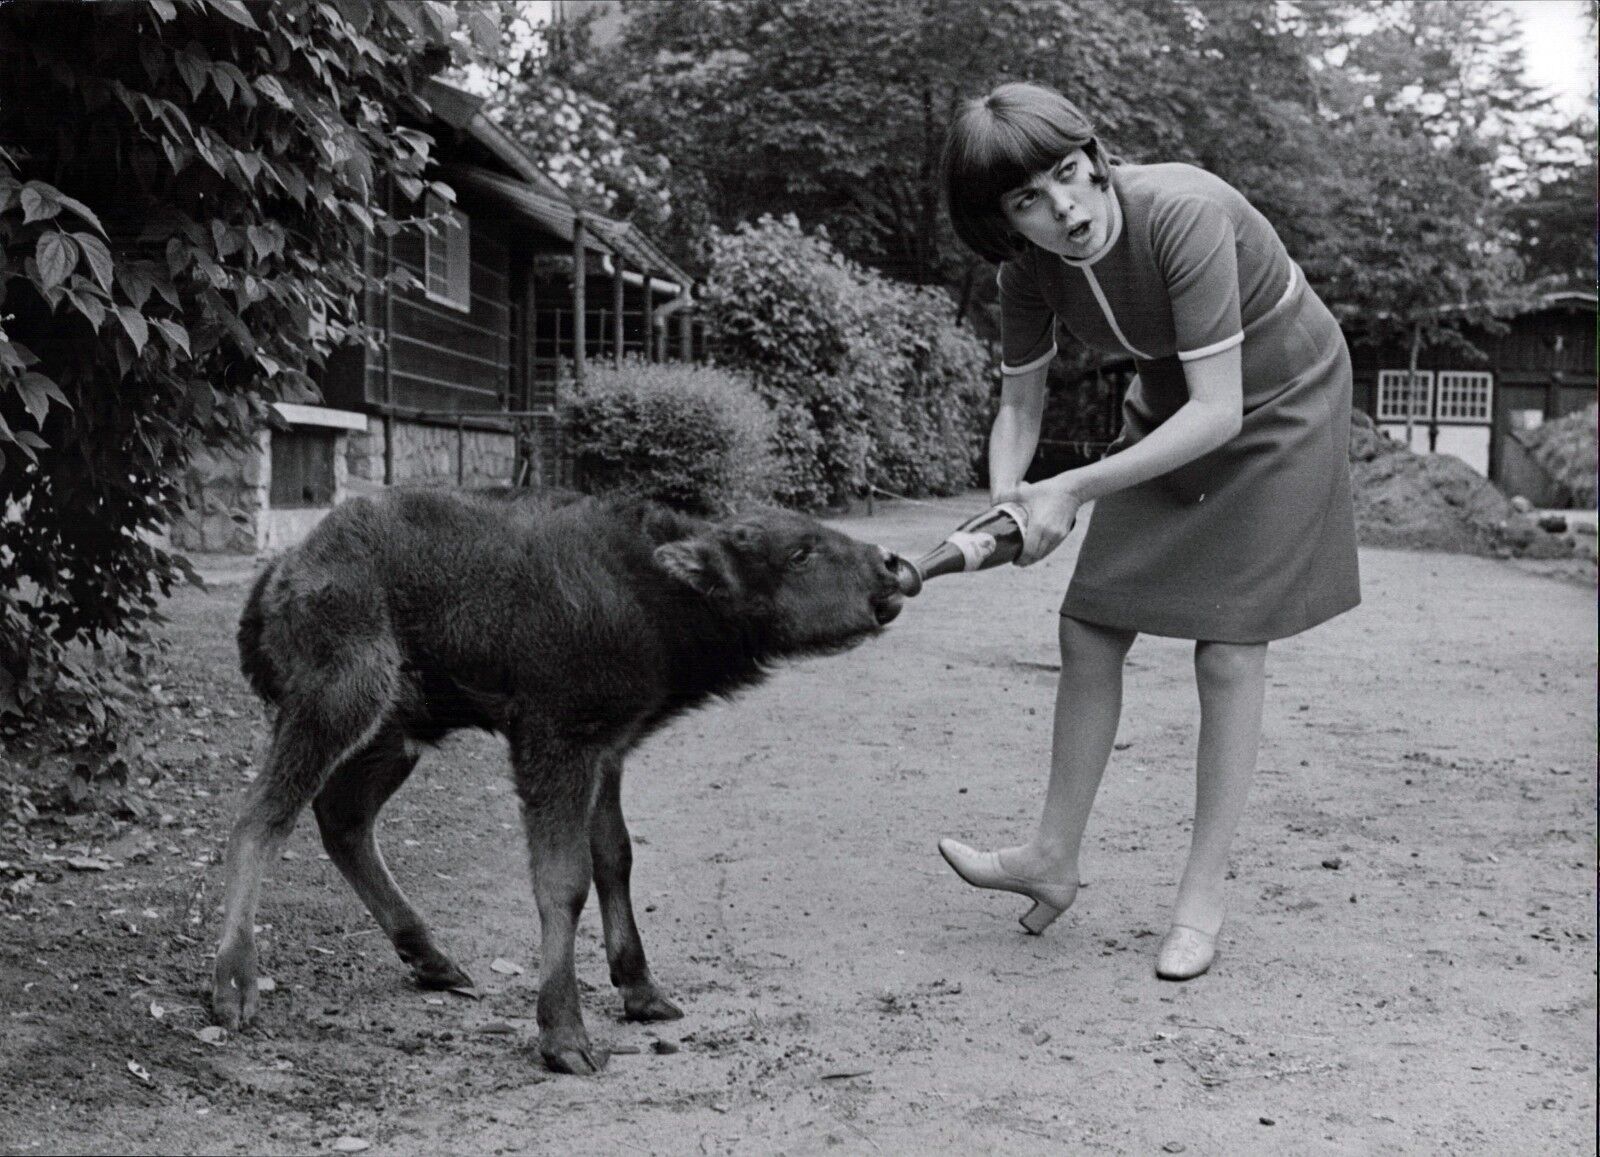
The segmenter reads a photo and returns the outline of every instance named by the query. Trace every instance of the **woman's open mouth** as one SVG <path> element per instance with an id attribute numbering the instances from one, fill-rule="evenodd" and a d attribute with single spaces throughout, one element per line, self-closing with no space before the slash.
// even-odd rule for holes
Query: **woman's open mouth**
<path id="1" fill-rule="evenodd" d="M 1066 235 L 1068 240 L 1076 244 L 1080 244 L 1087 240 L 1091 226 L 1090 222 L 1084 221 L 1068 230 Z"/>

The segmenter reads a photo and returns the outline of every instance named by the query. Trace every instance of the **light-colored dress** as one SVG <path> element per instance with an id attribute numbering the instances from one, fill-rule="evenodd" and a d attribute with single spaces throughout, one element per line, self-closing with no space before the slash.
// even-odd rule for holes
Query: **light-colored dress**
<path id="1" fill-rule="evenodd" d="M 1097 500 L 1061 613 L 1089 622 L 1153 634 L 1220 642 L 1254 643 L 1291 636 L 1355 606 L 1360 599 L 1348 456 L 1352 380 L 1348 349 L 1335 319 L 1309 286 L 1267 220 L 1225 181 L 1187 164 L 1112 166 L 1112 234 L 1100 253 L 1076 262 L 1034 247 L 999 268 L 1004 373 L 1021 373 L 1045 364 L 1055 355 L 1055 322 L 1092 349 L 1135 359 L 1138 374 L 1124 402 L 1124 428 L 1112 452 L 1138 441 L 1188 401 L 1182 363 L 1242 345 L 1244 413 L 1242 430 L 1224 446 L 1162 476 Z"/>

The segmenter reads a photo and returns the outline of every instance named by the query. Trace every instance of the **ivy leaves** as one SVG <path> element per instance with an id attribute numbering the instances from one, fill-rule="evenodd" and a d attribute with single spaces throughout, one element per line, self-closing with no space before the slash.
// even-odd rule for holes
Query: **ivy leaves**
<path id="1" fill-rule="evenodd" d="M 426 185 L 433 141 L 413 127 L 424 115 L 414 94 L 422 79 L 493 30 L 480 6 L 420 0 L 281 0 L 269 5 L 232 0 L 155 0 L 142 4 L 0 4 L 0 315 L 0 507 L 27 513 L 0 521 L 0 681 L 28 690 L 25 713 L 48 716 L 61 645 L 116 634 L 134 642 L 186 564 L 151 541 L 184 512 L 184 472 L 201 446 L 241 446 L 254 435 L 256 415 L 272 400 L 310 400 L 320 362 L 358 328 L 364 245 L 373 231 L 401 228 L 384 210 L 386 179 Z"/>

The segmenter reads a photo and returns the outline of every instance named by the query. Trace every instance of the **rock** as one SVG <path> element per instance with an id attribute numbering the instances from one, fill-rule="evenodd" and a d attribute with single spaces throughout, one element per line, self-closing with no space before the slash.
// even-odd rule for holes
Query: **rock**
<path id="1" fill-rule="evenodd" d="M 669 1055 L 677 1053 L 680 1051 L 679 1045 L 670 1041 L 657 1039 L 651 1042 L 651 1048 L 654 1053 L 661 1055 Z"/>
<path id="2" fill-rule="evenodd" d="M 1553 534 L 1561 534 L 1566 532 L 1568 528 L 1568 521 L 1563 515 L 1553 513 L 1544 515 L 1538 518 L 1537 523 L 1540 529 Z"/>
<path id="3" fill-rule="evenodd" d="M 1326 869 L 1333 870 L 1338 870 L 1342 868 L 1343 862 L 1339 856 L 1324 858 L 1321 862 L 1321 866 Z"/>
<path id="4" fill-rule="evenodd" d="M 1511 505 L 1513 509 L 1519 513 L 1530 513 L 1534 508 L 1532 502 L 1522 495 L 1516 495 L 1511 500 Z"/>
<path id="5" fill-rule="evenodd" d="M 1527 548 L 1539 537 L 1538 527 L 1532 518 L 1526 515 L 1515 515 L 1499 523 L 1498 536 L 1502 543 L 1514 551 Z"/>

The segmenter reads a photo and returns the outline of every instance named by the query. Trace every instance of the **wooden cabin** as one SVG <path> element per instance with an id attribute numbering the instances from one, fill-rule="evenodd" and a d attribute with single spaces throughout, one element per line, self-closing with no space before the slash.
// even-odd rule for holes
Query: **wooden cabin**
<path id="1" fill-rule="evenodd" d="M 381 194 L 394 217 L 430 217 L 436 227 L 370 237 L 364 259 L 370 282 L 361 309 L 379 340 L 338 351 L 323 373 L 321 405 L 277 405 L 281 425 L 261 433 L 254 453 L 235 465 L 216 457 L 200 469 L 187 525 L 173 527 L 173 544 L 190 549 L 274 551 L 297 541 L 344 497 L 395 483 L 544 485 L 563 478 L 558 409 L 563 382 L 579 381 L 595 358 L 704 358 L 704 330 L 693 309 L 693 282 L 636 226 L 592 213 L 576 203 L 482 109 L 482 100 L 438 81 L 428 81 L 421 94 L 433 115 L 419 127 L 435 138 L 436 169 L 428 175 L 455 190 L 454 203 L 432 194 L 410 203 L 392 185 Z"/>
<path id="2" fill-rule="evenodd" d="M 1505 310 L 1503 334 L 1470 328 L 1465 334 L 1478 354 L 1443 346 L 1421 352 L 1413 395 L 1407 396 L 1408 352 L 1400 343 L 1372 343 L 1350 334 L 1356 407 L 1371 415 L 1378 427 L 1401 442 L 1406 439 L 1407 409 L 1411 409 L 1411 444 L 1418 453 L 1452 453 L 1496 483 L 1507 494 L 1523 493 L 1540 506 L 1550 489 L 1523 448 L 1518 436 L 1545 421 L 1583 409 L 1596 399 L 1596 293 L 1583 290 L 1550 292 Z"/>

